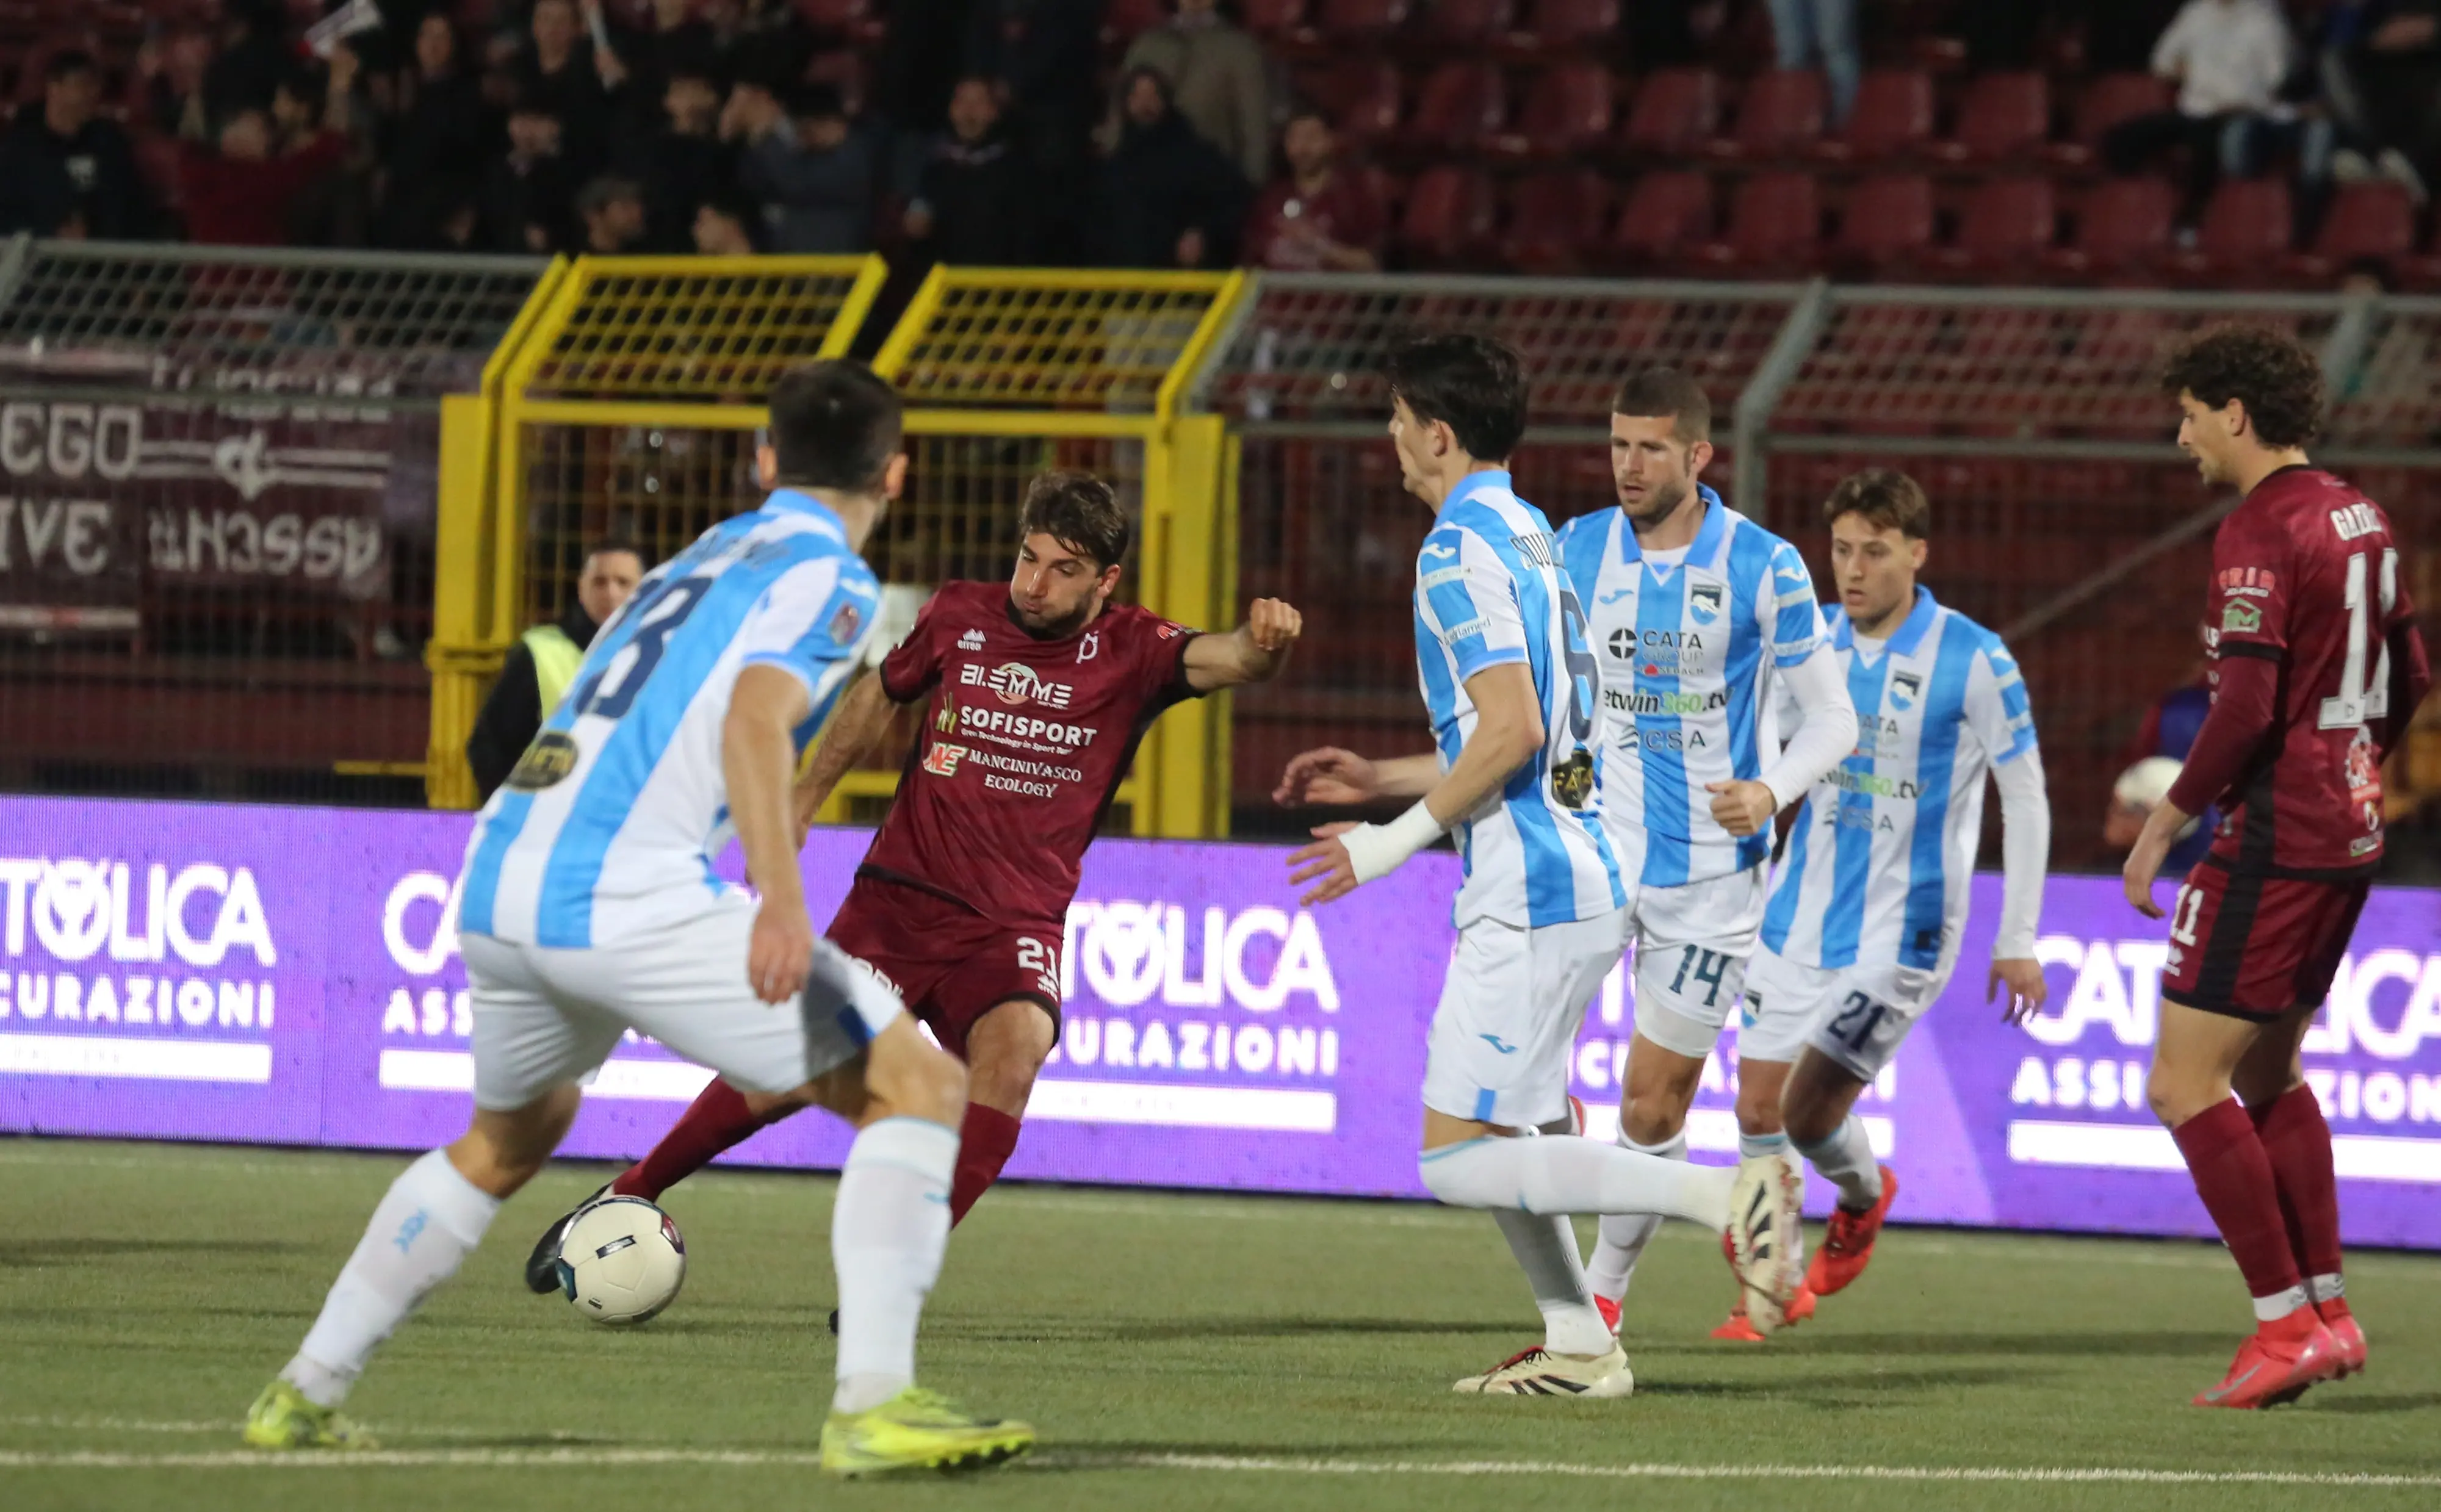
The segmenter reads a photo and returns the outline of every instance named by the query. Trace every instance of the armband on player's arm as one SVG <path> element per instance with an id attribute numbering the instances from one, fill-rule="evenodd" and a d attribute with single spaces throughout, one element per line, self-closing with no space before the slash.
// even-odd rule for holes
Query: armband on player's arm
<path id="1" fill-rule="evenodd" d="M 1365 883 L 1384 875 L 1439 838 L 1446 827 L 1433 816 L 1425 801 L 1419 799 L 1398 818 L 1384 824 L 1363 823 L 1341 835 L 1357 882 Z"/>
<path id="2" fill-rule="evenodd" d="M 1801 722 L 1776 760 L 1762 773 L 1760 781 L 1771 790 L 1777 810 L 1787 808 L 1855 749 L 1859 726 L 1835 653 L 1826 641 L 1801 661 L 1780 671 L 1800 712 Z"/>

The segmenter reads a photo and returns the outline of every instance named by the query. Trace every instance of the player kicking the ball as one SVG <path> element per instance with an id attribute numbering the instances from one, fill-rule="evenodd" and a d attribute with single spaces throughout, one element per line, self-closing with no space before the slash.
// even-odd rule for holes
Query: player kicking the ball
<path id="1" fill-rule="evenodd" d="M 842 774 L 884 734 L 895 708 L 931 700 L 894 802 L 828 931 L 830 940 L 896 988 L 943 1046 L 968 1065 L 971 1081 L 948 1210 L 959 1222 L 1011 1158 L 1035 1079 L 1059 1034 L 1061 944 L 1083 857 L 1151 721 L 1177 701 L 1270 679 L 1283 667 L 1302 627 L 1297 610 L 1275 599 L 1254 602 L 1246 624 L 1231 634 L 1202 635 L 1137 606 L 1112 603 L 1132 532 L 1111 485 L 1081 472 L 1051 472 L 1030 482 L 1019 523 L 1020 548 L 1009 583 L 948 583 L 927 602 L 907 639 L 847 693 L 795 795 L 800 836 Z M 805 1095 L 736 1088 L 714 1080 L 653 1150 L 606 1190 L 651 1199 L 745 1138 L 807 1105 Z M 553 1288 L 562 1219 L 544 1233 L 528 1265 L 528 1284 L 539 1292 Z"/>
<path id="2" fill-rule="evenodd" d="M 872 628 L 878 588 L 858 551 L 905 475 L 898 398 L 860 365 L 825 361 L 788 374 L 770 396 L 771 445 L 757 456 L 768 497 L 655 570 L 594 641 L 571 689 L 476 823 L 461 879 L 461 945 L 472 991 L 476 1114 L 463 1138 L 417 1161 L 390 1187 L 294 1358 L 251 1407 L 244 1438 L 258 1449 L 369 1448 L 365 1434 L 336 1411 L 376 1348 L 479 1242 L 501 1204 L 541 1170 L 578 1111 L 580 1086 L 631 1027 L 751 1091 L 822 1103 L 858 1125 L 832 1212 L 832 1244 L 843 1321 L 821 1465 L 839 1475 L 995 1463 L 1031 1448 L 1029 1426 L 975 1418 L 913 1383 L 919 1311 L 941 1265 L 967 1076 L 954 1058 L 926 1043 L 894 992 L 814 935 L 797 869 L 788 783 L 802 747 L 830 712 Z M 762 899 L 707 878 L 733 831 Z"/>
<path id="3" fill-rule="evenodd" d="M 1559 534 L 1559 562 L 1591 618 L 1590 636 L 1601 669 L 1601 819 L 1628 888 L 1627 939 L 1634 948 L 1635 1031 L 1622 1087 L 1618 1141 L 1623 1147 L 1674 1161 L 1687 1159 L 1686 1120 L 1708 1058 L 1741 991 L 1763 915 L 1772 820 L 1854 747 L 1856 720 L 1827 645 L 1809 576 L 1796 548 L 1731 511 L 1696 479 L 1711 457 L 1709 399 L 1693 380 L 1669 369 L 1630 375 L 1613 400 L 1611 457 L 1619 504 L 1571 520 Z M 1661 1220 L 1654 1215 L 1605 1217 L 1588 1273 L 1605 1316 L 1615 1326 L 1635 1265 Z M 1743 1137 L 1741 1158 L 1787 1157 L 1783 1135 Z M 1799 719 L 1782 750 L 1775 705 L 1787 693 Z M 1749 1315 L 1766 1332 L 1784 1321 L 1767 1297 Z"/>
<path id="4" fill-rule="evenodd" d="M 2211 849 L 2187 875 L 2173 903 L 2157 1046 L 2146 1090 L 2251 1292 L 2258 1325 L 2221 1381 L 2194 1398 L 2197 1406 L 2251 1408 L 2277 1405 L 2365 1364 L 2365 1341 L 2344 1299 L 2337 1192 L 2329 1130 L 2299 1061 L 2301 1043 L 2343 956 L 2384 847 L 2381 765 L 2430 688 L 2430 668 L 2386 514 L 2355 488 L 2310 464 L 2304 449 L 2319 430 L 2324 390 L 2316 359 L 2287 335 L 2236 326 L 2202 333 L 2172 352 L 2161 384 L 2182 411 L 2179 441 L 2208 484 L 2236 487 L 2245 497 L 2216 531 L 2209 617 L 2212 705 L 2177 783 L 2148 818 L 2125 866 L 2125 895 L 2145 916 L 2161 919 L 2152 883 L 2183 824 L 2217 801 L 2224 815 Z"/>
<path id="5" fill-rule="evenodd" d="M 1876 1161 L 1853 1106 L 1947 982 L 1962 945 L 1988 771 L 2001 792 L 2005 898 L 1993 949 L 1986 998 L 2006 989 L 2005 1017 L 2015 1023 L 2041 1008 L 2047 991 L 2034 947 L 2049 849 L 2050 808 L 2025 687 L 2014 658 L 1997 636 L 1938 602 L 1915 581 L 1927 556 L 1931 506 L 1906 474 L 1873 469 L 1842 480 L 1824 504 L 1839 605 L 1829 614 L 1829 638 L 1861 728 L 1854 750 L 1799 804 L 1745 985 L 1747 1014 L 1739 1037 L 1739 1122 L 1744 1138 L 1785 1137 L 1840 1193 L 1823 1246 L 1812 1257 L 1806 1287 L 1817 1296 L 1839 1292 L 1864 1271 L 1898 1183 Z M 1733 1316 L 1715 1337 L 1760 1339 L 1747 1319 Z"/>
<path id="6" fill-rule="evenodd" d="M 1465 874 L 1453 909 L 1459 939 L 1429 1033 L 1419 1177 L 1443 1203 L 1491 1210 L 1530 1284 L 1546 1326 L 1544 1342 L 1455 1386 L 1462 1394 L 1626 1396 L 1634 1387 L 1627 1359 L 1588 1291 L 1568 1214 L 1667 1214 L 1728 1233 L 1733 1265 L 1757 1311 L 1781 1307 L 1795 1291 L 1799 1173 L 1783 1155 L 1745 1161 L 1736 1169 L 1700 1167 L 1568 1135 L 1567 1063 L 1583 1010 L 1620 951 L 1627 896 L 1597 811 L 1600 782 L 1594 752 L 1603 679 L 1584 641 L 1583 613 L 1555 560 L 1547 520 L 1512 492 L 1506 461 L 1525 431 L 1528 394 L 1514 351 L 1488 338 L 1452 334 L 1413 341 L 1393 357 L 1391 434 L 1405 485 L 1437 515 L 1419 556 L 1415 608 L 1419 676 L 1437 750 L 1377 763 L 1333 747 L 1305 752 L 1289 763 L 1276 797 L 1283 804 L 1350 804 L 1395 797 L 1417 801 L 1391 824 L 1325 824 L 1290 860 L 1307 905 L 1330 901 L 1390 871 L 1455 827 Z"/>

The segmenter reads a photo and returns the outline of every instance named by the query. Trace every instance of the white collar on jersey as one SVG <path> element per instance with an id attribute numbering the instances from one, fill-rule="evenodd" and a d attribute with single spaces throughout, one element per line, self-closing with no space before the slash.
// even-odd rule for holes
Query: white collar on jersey
<path id="1" fill-rule="evenodd" d="M 1704 518 L 1696 535 L 1680 561 L 1680 565 L 1701 565 L 1709 567 L 1717 555 L 1721 543 L 1728 529 L 1728 511 L 1717 493 L 1708 485 L 1698 483 L 1695 489 L 1704 507 Z M 1616 527 L 1622 561 L 1640 564 L 1646 559 L 1622 508 L 1619 512 Z"/>
<path id="2" fill-rule="evenodd" d="M 1479 493 L 1494 489 L 1513 494 L 1511 472 L 1501 468 L 1484 468 L 1466 475 L 1455 485 L 1437 513 L 1437 519 L 1460 504 L 1470 501 Z"/>
<path id="3" fill-rule="evenodd" d="M 787 511 L 808 515 L 828 526 L 844 539 L 844 526 L 838 513 L 816 496 L 796 489 L 784 486 L 772 490 L 767 496 L 761 508 Z"/>
<path id="4" fill-rule="evenodd" d="M 1919 584 L 1916 588 L 1914 606 L 1900 627 L 1885 643 L 1887 654 L 1908 657 L 1915 653 L 1940 611 L 1940 607 L 1927 588 Z M 1842 608 L 1838 613 L 1837 622 L 1833 634 L 1835 649 L 1847 650 L 1853 648 L 1856 639 L 1853 624 Z"/>

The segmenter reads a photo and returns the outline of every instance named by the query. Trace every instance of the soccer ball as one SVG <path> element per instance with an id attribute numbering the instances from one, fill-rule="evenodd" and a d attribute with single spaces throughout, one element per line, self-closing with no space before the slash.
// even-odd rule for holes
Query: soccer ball
<path id="1" fill-rule="evenodd" d="M 2115 782 L 2112 795 L 2115 801 L 2126 807 L 2148 813 L 2165 800 L 2182 771 L 2182 762 L 2171 757 L 2154 756 L 2141 760 L 2123 772 Z M 2176 838 L 2182 840 L 2193 835 L 2201 819 L 2194 817 L 2181 829 Z"/>
<path id="2" fill-rule="evenodd" d="M 562 1236 L 559 1268 L 563 1293 L 582 1315 L 606 1325 L 641 1324 L 661 1312 L 680 1292 L 686 1267 L 684 1241 L 673 1220 L 653 1203 L 639 1197 L 611 1196 L 586 1207 L 571 1219 Z"/>

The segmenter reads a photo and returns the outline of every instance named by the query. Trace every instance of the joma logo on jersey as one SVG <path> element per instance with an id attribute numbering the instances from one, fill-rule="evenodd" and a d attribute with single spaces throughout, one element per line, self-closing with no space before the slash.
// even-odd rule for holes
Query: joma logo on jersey
<path id="1" fill-rule="evenodd" d="M 988 669 L 969 662 L 962 671 L 961 680 L 964 685 L 985 687 L 1004 702 L 1012 705 L 1038 703 L 1049 708 L 1063 709 L 1068 708 L 1074 693 L 1072 685 L 1048 681 L 1022 663 L 1006 663 Z"/>
<path id="2" fill-rule="evenodd" d="M 2345 541 L 2379 532 L 2383 528 L 2379 514 L 2370 503 L 2360 502 L 2329 512 L 2329 518 L 2340 539 Z"/>
<path id="3" fill-rule="evenodd" d="M 1605 687 L 1603 691 L 1604 703 L 1610 709 L 1632 715 L 1683 716 L 1705 713 L 1726 708 L 1727 695 L 1726 689 L 1705 693 L 1663 693 Z"/>
<path id="4" fill-rule="evenodd" d="M 929 748 L 922 764 L 923 769 L 930 774 L 944 777 L 953 776 L 961 762 L 968 752 L 965 747 L 945 743 L 936 743 Z"/>

